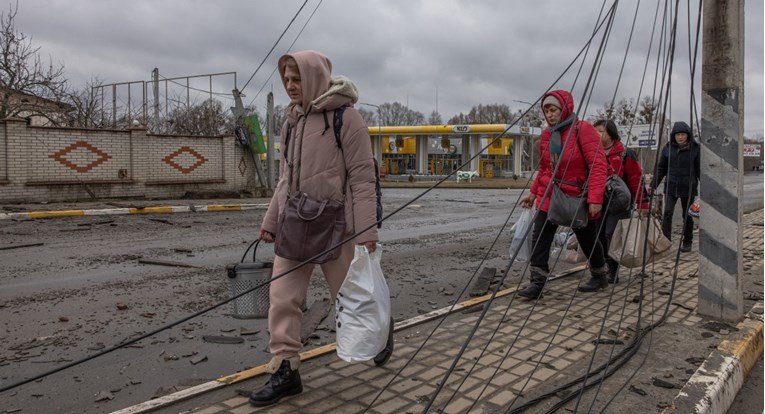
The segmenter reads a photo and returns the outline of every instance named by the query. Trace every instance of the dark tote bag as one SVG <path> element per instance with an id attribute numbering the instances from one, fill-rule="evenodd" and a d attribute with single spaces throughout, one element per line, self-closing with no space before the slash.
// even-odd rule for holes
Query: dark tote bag
<path id="1" fill-rule="evenodd" d="M 343 239 L 346 224 L 345 217 L 344 204 L 332 201 L 318 201 L 311 199 L 305 192 L 298 195 L 288 197 L 280 218 L 275 240 L 275 254 L 288 259 L 299 261 L 304 261 L 313 257 L 340 243 Z M 320 264 L 339 258 L 342 247 L 338 247 L 321 255 L 310 261 L 310 263 Z"/>
<path id="2" fill-rule="evenodd" d="M 587 192 L 585 191 L 576 196 L 570 196 L 564 193 L 558 185 L 552 184 L 552 194 L 547 214 L 547 219 L 551 222 L 560 226 L 565 226 L 574 229 L 582 228 L 587 226 L 588 222 Z"/>
<path id="3" fill-rule="evenodd" d="M 607 180 L 605 189 L 607 208 L 608 213 L 613 214 L 622 214 L 627 212 L 631 209 L 632 200 L 631 193 L 625 181 L 616 174 L 611 174 Z"/>

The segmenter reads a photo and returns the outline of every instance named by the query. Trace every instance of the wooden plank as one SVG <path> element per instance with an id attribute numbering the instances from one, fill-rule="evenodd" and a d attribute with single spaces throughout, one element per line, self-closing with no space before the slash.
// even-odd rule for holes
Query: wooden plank
<path id="1" fill-rule="evenodd" d="M 139 259 L 138 262 L 142 264 L 149 264 L 167 266 L 181 267 L 198 268 L 202 268 L 199 266 L 193 265 L 181 262 L 170 261 L 153 259 Z"/>
<path id="2" fill-rule="evenodd" d="M 7 250 L 20 248 L 29 247 L 41 246 L 45 244 L 41 242 L 37 243 L 31 243 L 14 245 L 0 246 L 0 250 Z"/>

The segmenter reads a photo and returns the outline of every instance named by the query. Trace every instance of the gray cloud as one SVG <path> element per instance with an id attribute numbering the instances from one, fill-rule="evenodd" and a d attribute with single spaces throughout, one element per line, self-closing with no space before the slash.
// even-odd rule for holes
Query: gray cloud
<path id="1" fill-rule="evenodd" d="M 444 120 L 477 104 L 504 103 L 517 110 L 525 107 L 514 100 L 533 101 L 560 75 L 592 33 L 603 3 L 595 0 L 564 2 L 552 0 L 519 1 L 403 0 L 325 0 L 294 45 L 293 50 L 312 48 L 326 53 L 333 62 L 335 73 L 348 75 L 359 85 L 362 102 L 379 103 L 399 101 L 427 115 L 437 107 Z M 303 2 L 298 0 L 262 1 L 231 0 L 218 2 L 169 0 L 97 1 L 54 0 L 27 0 L 20 2 L 16 28 L 29 35 L 56 62 L 64 62 L 67 76 L 76 86 L 95 75 L 109 83 L 148 79 L 154 66 L 166 77 L 237 71 L 237 85 L 241 89 Z M 746 3 L 745 129 L 747 134 L 763 134 L 763 2 L 750 1 Z M 625 52 L 636 5 L 632 2 L 621 2 L 586 114 L 590 115 L 613 96 Z M 653 29 L 656 4 L 642 3 L 616 98 L 637 98 Z M 674 62 L 672 118 L 689 119 L 690 68 L 688 44 L 688 18 L 695 25 L 698 1 L 692 1 L 690 13 L 682 7 L 679 11 L 678 48 Z M 320 0 L 310 0 L 278 46 L 244 91 L 247 104 L 252 98 L 261 109 L 265 104 L 265 93 L 255 97 L 259 89 L 274 90 L 277 105 L 288 102 L 276 77 L 267 80 L 278 58 L 291 43 Z M 572 90 L 580 99 L 602 34 L 597 34 L 578 78 L 579 62 L 553 87 Z M 641 95 L 652 95 L 659 37 L 656 33 Z M 217 79 L 215 90 L 228 93 L 233 86 L 233 79 Z M 697 60 L 696 91 L 700 94 L 701 60 Z M 0 1 L 6 11 L 15 0 Z"/>

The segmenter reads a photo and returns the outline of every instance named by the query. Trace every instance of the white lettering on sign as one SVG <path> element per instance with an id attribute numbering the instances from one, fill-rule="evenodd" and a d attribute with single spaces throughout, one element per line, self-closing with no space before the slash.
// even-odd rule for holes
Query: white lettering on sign
<path id="1" fill-rule="evenodd" d="M 638 124 L 630 126 L 618 126 L 619 133 L 623 143 L 629 148 L 643 148 L 658 149 L 658 144 L 656 139 L 657 135 L 657 127 L 649 124 Z"/>
<path id="2" fill-rule="evenodd" d="M 466 133 L 470 132 L 470 126 L 468 125 L 455 125 L 453 128 L 453 132 L 458 133 Z"/>
<path id="3" fill-rule="evenodd" d="M 761 145 L 759 144 L 744 144 L 744 149 L 743 156 L 746 157 L 759 157 L 761 153 Z"/>

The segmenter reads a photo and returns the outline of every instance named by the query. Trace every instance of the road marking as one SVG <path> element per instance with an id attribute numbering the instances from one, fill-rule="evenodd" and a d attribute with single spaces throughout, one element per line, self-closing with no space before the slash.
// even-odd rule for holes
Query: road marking
<path id="1" fill-rule="evenodd" d="M 267 209 L 269 204 L 265 203 L 259 203 L 255 204 L 233 204 L 211 205 L 187 206 L 161 206 L 137 208 L 136 207 L 128 208 L 93 209 L 87 210 L 65 210 L 26 212 L 12 213 L 0 213 L 0 220 L 15 219 L 24 219 L 29 220 L 33 219 L 84 216 L 118 215 L 133 214 L 137 215 L 154 214 L 186 213 L 193 212 L 219 212 L 242 211 L 260 209 Z"/>

